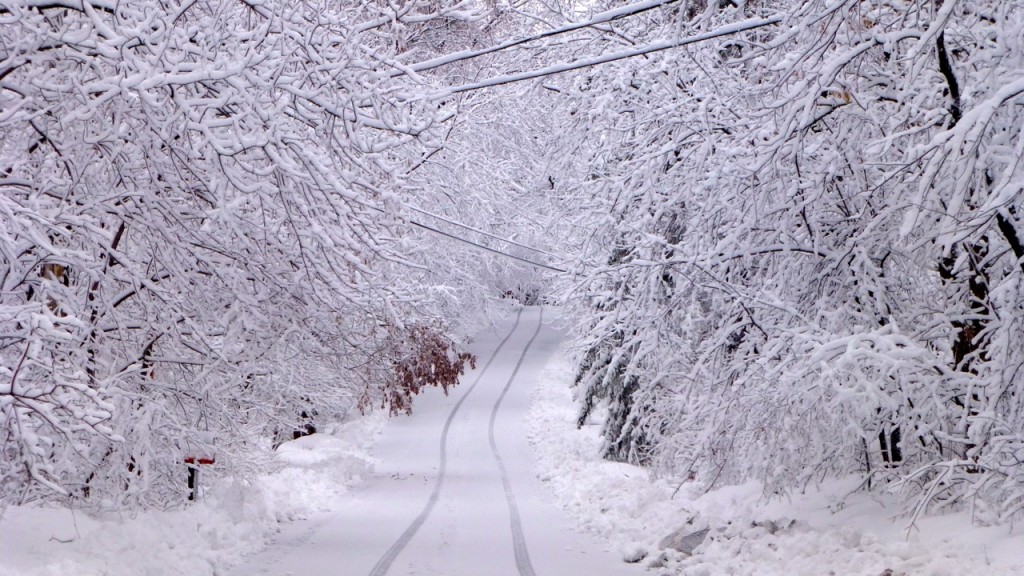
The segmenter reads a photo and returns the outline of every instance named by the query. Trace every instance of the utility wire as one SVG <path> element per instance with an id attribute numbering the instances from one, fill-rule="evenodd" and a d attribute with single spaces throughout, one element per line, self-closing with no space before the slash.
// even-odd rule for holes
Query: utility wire
<path id="1" fill-rule="evenodd" d="M 406 204 L 405 207 L 416 212 L 435 218 L 455 226 L 461 228 L 513 245 L 541 254 L 557 258 L 558 256 L 552 253 L 524 244 L 469 226 L 440 215 Z"/>
<path id="2" fill-rule="evenodd" d="M 468 245 L 540 268 L 563 273 L 567 272 L 566 270 L 501 251 L 443 231 L 439 229 L 411 219 L 405 219 L 409 224 Z M 402 206 L 408 209 L 438 218 L 453 225 L 479 233 L 504 242 L 557 258 L 556 255 L 492 234 L 474 228 L 409 205 L 401 203 Z M 354 201 L 372 210 L 386 214 L 385 210 L 381 207 L 361 199 L 351 199 Z"/>
<path id="3" fill-rule="evenodd" d="M 388 77 L 394 77 L 426 71 L 461 61 L 472 59 L 534 41 L 601 24 L 649 11 L 679 0 L 647 0 L 600 13 L 588 20 L 563 26 L 532 35 L 510 40 L 497 45 L 477 50 L 466 50 L 444 55 L 428 60 L 408 65 L 402 68 L 391 72 Z"/>
<path id="4" fill-rule="evenodd" d="M 552 75 L 652 53 L 780 23 L 783 17 L 776 16 L 765 19 L 750 19 L 728 25 L 706 33 L 677 40 L 669 40 L 652 43 L 642 47 L 516 74 L 493 77 L 479 82 L 450 87 L 432 95 L 409 98 L 405 101 L 445 98 L 450 95 Z M 498 45 L 475 51 L 463 51 L 402 67 L 391 72 L 390 77 L 412 74 L 479 57 L 523 44 L 638 14 L 678 1 L 674 0 L 649 0 L 603 12 L 584 22 L 571 24 L 530 36 L 507 41 Z M 565 273 L 564 269 L 510 254 L 466 239 L 414 220 L 407 220 L 409 224 L 468 245 L 540 268 Z M 492 234 L 415 207 L 406 205 L 408 209 L 436 218 L 458 227 L 541 254 L 556 257 L 554 254 Z"/>
<path id="5" fill-rule="evenodd" d="M 454 94 L 523 81 L 589 67 L 629 58 L 640 56 L 668 49 L 696 43 L 755 29 L 777 24 L 783 20 L 783 16 L 775 16 L 764 19 L 749 19 L 727 25 L 705 33 L 676 40 L 665 40 L 653 43 L 634 49 L 598 56 L 593 58 L 563 63 L 540 69 L 514 74 L 494 77 L 473 83 L 450 87 L 430 95 L 412 97 L 406 101 L 442 99 Z"/>
<path id="6" fill-rule="evenodd" d="M 677 40 L 656 42 L 636 49 L 613 53 L 585 60 L 562 64 L 518 74 L 495 77 L 474 83 L 451 87 L 443 91 L 427 97 L 419 97 L 413 99 L 439 99 L 452 94 L 476 90 L 570 71 L 665 50 L 671 48 L 687 45 L 780 23 L 783 19 L 780 15 L 764 19 L 750 19 L 734 23 L 709 32 Z M 409 220 L 410 224 L 468 245 L 540 268 L 563 273 L 568 272 L 563 269 L 517 256 L 465 239 L 413 220 Z M 540 253 L 553 256 L 545 251 L 527 246 L 447 219 L 408 205 L 407 208 L 445 221 L 462 228 Z M 443 62 L 432 67 L 440 66 L 450 62 Z M 660 2 L 660 6 L 669 2 Z"/>
<path id="7" fill-rule="evenodd" d="M 408 220 L 410 224 L 449 238 L 475 247 L 479 249 L 493 253 L 537 267 L 563 273 L 568 272 L 563 269 L 510 254 L 471 241 L 454 235 L 416 221 Z"/>
<path id="8" fill-rule="evenodd" d="M 413 219 L 407 217 L 406 221 L 418 228 L 487 251 L 543 269 L 563 273 L 568 272 L 552 265 L 525 258 L 468 240 L 445 232 Z M 407 204 L 399 203 L 402 207 L 437 218 L 461 228 L 475 232 L 491 238 L 556 258 L 556 255 L 537 248 L 533 248 L 506 238 L 475 229 L 463 223 L 448 219 Z M 353 198 L 352 201 L 383 214 L 387 213 L 383 208 L 365 200 Z"/>

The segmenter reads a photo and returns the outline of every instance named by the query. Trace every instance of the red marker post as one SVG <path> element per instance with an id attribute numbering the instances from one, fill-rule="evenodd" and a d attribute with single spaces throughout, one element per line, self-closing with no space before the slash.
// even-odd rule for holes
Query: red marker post
<path id="1" fill-rule="evenodd" d="M 195 501 L 198 493 L 198 478 L 199 466 L 208 465 L 213 465 L 215 462 L 215 457 L 212 455 L 205 455 L 188 456 L 183 459 L 188 469 L 187 486 L 189 490 L 188 501 Z"/>

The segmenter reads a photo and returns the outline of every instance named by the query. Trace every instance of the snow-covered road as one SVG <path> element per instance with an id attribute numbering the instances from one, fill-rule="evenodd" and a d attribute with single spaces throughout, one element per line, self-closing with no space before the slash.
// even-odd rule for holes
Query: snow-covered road
<path id="1" fill-rule="evenodd" d="M 478 356 L 478 370 L 468 373 L 448 397 L 432 389 L 417 399 L 413 416 L 396 418 L 387 428 L 374 451 L 378 461 L 373 475 L 351 493 L 338 510 L 287 527 L 272 546 L 235 569 L 236 576 L 259 574 L 307 576 L 416 575 L 474 576 L 550 575 L 554 576 L 642 574 L 640 567 L 627 565 L 587 536 L 575 532 L 569 519 L 554 504 L 544 485 L 535 477 L 526 424 L 530 390 L 538 384 L 539 372 L 559 341 L 559 333 L 542 323 L 542 309 L 529 307 L 477 339 L 472 349 Z"/>

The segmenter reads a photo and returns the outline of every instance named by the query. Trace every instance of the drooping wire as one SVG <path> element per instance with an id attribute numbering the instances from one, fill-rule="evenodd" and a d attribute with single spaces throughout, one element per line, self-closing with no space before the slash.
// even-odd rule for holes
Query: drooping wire
<path id="1" fill-rule="evenodd" d="M 721 27 L 706 33 L 675 40 L 665 40 L 649 44 L 638 48 L 560 64 L 515 74 L 499 76 L 472 83 L 449 87 L 433 94 L 416 96 L 407 99 L 407 101 L 442 99 L 454 94 L 478 90 L 552 75 L 595 66 L 624 59 L 631 58 L 686 45 L 692 44 L 780 23 L 783 19 L 781 15 L 762 19 L 748 19 Z"/>
<path id="2" fill-rule="evenodd" d="M 569 24 L 535 34 L 514 39 L 486 48 L 475 50 L 466 50 L 444 55 L 428 60 L 404 66 L 391 72 L 388 76 L 395 77 L 404 75 L 414 72 L 418 73 L 454 63 L 473 59 L 527 43 L 602 24 L 643 13 L 680 0 L 647 0 L 597 14 L 588 20 Z"/>
<path id="3" fill-rule="evenodd" d="M 516 246 L 529 250 L 533 252 L 557 258 L 558 256 L 550 252 L 511 240 L 495 234 L 487 232 L 434 213 L 406 204 L 405 207 L 416 212 L 435 218 L 452 225 L 470 231 Z"/>
<path id="4" fill-rule="evenodd" d="M 447 88 L 435 94 L 405 98 L 406 101 L 439 99 L 452 95 L 552 75 L 652 53 L 777 24 L 782 21 L 781 15 L 763 19 L 749 19 L 724 26 L 709 32 L 685 38 L 652 43 L 638 48 L 552 66 L 516 74 L 493 77 L 482 81 Z M 429 70 L 456 62 L 468 60 L 533 41 L 639 14 L 672 3 L 678 0 L 648 0 L 598 14 L 587 21 L 568 25 L 533 35 L 507 41 L 498 45 L 478 50 L 457 52 L 414 64 L 401 66 L 389 75 L 393 77 Z M 564 269 L 511 254 L 466 239 L 414 220 L 408 219 L 409 224 L 468 245 L 540 268 L 565 273 Z M 408 209 L 439 219 L 455 226 L 541 254 L 557 257 L 551 253 L 492 234 L 406 204 Z"/>
<path id="5" fill-rule="evenodd" d="M 545 269 L 561 273 L 567 273 L 565 269 L 511 254 L 455 235 L 418 221 L 411 219 L 404 219 L 408 224 L 473 247 L 530 265 L 538 268 Z M 554 254 L 493 234 L 475 228 L 403 203 L 402 207 L 427 215 L 435 217 L 450 224 L 517 246 L 539 253 L 558 258 Z M 355 201 L 374 211 L 386 213 L 384 209 L 374 204 L 361 200 Z"/>
<path id="6" fill-rule="evenodd" d="M 543 263 L 510 254 L 460 237 L 416 221 L 408 220 L 409 224 L 474 247 L 489 252 L 522 262 L 540 268 L 550 270 L 561 273 L 566 273 L 567 270 Z"/>

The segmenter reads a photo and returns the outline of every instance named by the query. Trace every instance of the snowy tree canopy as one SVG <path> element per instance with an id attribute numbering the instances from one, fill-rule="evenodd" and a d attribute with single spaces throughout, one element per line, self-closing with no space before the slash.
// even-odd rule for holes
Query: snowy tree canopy
<path id="1" fill-rule="evenodd" d="M 532 303 L 558 274 L 577 323 L 580 424 L 605 408 L 605 456 L 646 465 L 665 476 L 712 485 L 755 478 L 781 493 L 833 475 L 855 473 L 905 489 L 920 512 L 935 503 L 982 502 L 1004 520 L 1024 506 L 1024 405 L 1021 393 L 1024 228 L 1019 215 L 1024 177 L 1024 5 L 993 0 L 764 0 L 601 2 L 147 2 L 9 2 L 0 5 L 1 235 L 0 433 L 4 434 L 0 487 L 5 495 L 99 493 L 121 499 L 173 500 L 182 457 L 212 449 L 235 470 L 252 469 L 274 432 L 286 432 L 314 412 L 383 404 L 402 412 L 421 383 L 450 386 L 464 365 L 452 336 L 503 294 Z"/>

